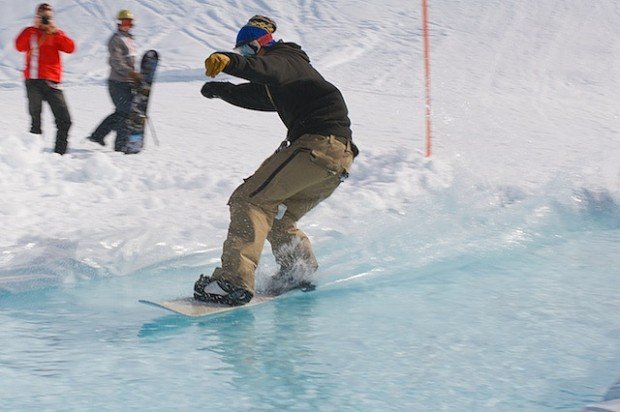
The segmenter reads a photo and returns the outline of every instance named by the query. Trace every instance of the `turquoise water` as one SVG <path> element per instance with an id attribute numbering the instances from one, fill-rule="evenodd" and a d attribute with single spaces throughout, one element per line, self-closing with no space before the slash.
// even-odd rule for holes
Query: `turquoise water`
<path id="1" fill-rule="evenodd" d="M 359 230 L 358 237 L 327 237 L 316 242 L 322 265 L 318 275 L 319 290 L 309 293 L 296 293 L 270 303 L 201 320 L 186 319 L 137 303 L 139 298 L 160 299 L 187 294 L 198 272 L 196 268 L 157 268 L 128 276 L 102 278 L 0 296 L 0 398 L 4 410 L 186 410 L 192 408 L 270 410 L 419 410 L 515 411 L 575 410 L 599 400 L 620 374 L 620 292 L 618 250 L 620 223 L 617 205 L 608 197 L 579 194 L 578 207 L 539 196 L 511 195 L 501 205 L 478 202 L 475 208 L 455 208 L 456 195 L 421 207 L 404 216 L 387 215 L 380 225 Z M 371 231 L 374 237 L 365 237 L 361 230 Z"/>

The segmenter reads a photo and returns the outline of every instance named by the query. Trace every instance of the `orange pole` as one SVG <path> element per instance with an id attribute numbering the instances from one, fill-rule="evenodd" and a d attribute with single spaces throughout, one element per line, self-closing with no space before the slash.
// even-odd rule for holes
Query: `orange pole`
<path id="1" fill-rule="evenodd" d="M 428 20 L 428 13 L 427 0 L 422 0 L 423 33 L 424 45 L 424 59 L 425 81 L 425 102 L 426 110 L 425 108 L 426 128 L 426 157 L 430 157 L 432 153 L 431 128 L 431 106 L 430 83 L 430 54 Z"/>

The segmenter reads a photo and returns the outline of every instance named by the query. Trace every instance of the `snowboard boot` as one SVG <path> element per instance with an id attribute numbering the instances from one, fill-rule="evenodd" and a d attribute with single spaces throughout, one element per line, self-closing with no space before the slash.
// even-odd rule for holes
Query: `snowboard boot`
<path id="1" fill-rule="evenodd" d="M 208 276 L 201 274 L 199 278 L 195 283 L 194 288 L 194 298 L 208 303 L 217 303 L 232 306 L 242 305 L 247 303 L 252 299 L 253 294 L 246 290 L 235 286 L 229 282 L 224 280 L 215 280 Z"/>

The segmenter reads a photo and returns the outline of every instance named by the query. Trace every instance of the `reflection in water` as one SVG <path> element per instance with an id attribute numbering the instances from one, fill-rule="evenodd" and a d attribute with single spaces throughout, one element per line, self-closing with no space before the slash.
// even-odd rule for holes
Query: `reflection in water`
<path id="1" fill-rule="evenodd" d="M 312 319 L 317 296 L 313 294 L 305 294 L 294 299 L 278 300 L 269 305 L 273 312 L 266 322 L 259 311 L 253 314 L 250 310 L 243 316 L 237 316 L 225 325 L 219 324 L 215 330 L 209 327 L 205 331 L 207 335 L 218 330 L 219 342 L 200 348 L 218 354 L 220 359 L 231 367 L 232 374 L 230 384 L 236 388 L 241 397 L 246 399 L 250 405 L 267 405 L 278 408 L 295 406 L 300 408 L 302 399 L 310 406 L 313 399 L 319 396 L 321 392 L 317 385 L 324 373 L 318 371 L 326 369 L 322 367 L 313 372 L 312 363 L 319 363 L 320 357 L 315 348 L 305 344 L 311 336 L 318 333 L 318 326 Z"/>
<path id="2" fill-rule="evenodd" d="M 219 388 L 229 395 L 231 390 L 235 393 L 235 405 L 263 405 L 272 408 L 309 407 L 321 405 L 324 398 L 329 397 L 330 389 L 325 384 L 329 366 L 324 364 L 316 348 L 309 343 L 321 334 L 321 327 L 314 312 L 319 295 L 315 293 L 304 293 L 278 300 L 256 307 L 229 312 L 200 319 L 185 318 L 177 315 L 168 315 L 142 325 L 138 336 L 153 343 L 163 340 L 178 338 L 180 333 L 187 331 L 197 345 L 188 353 L 205 373 L 205 382 L 213 381 L 217 387 L 208 389 L 214 391 Z"/>

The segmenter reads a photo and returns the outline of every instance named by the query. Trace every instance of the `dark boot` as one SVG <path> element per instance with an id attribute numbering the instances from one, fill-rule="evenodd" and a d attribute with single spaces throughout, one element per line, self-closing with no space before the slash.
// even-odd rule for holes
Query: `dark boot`
<path id="1" fill-rule="evenodd" d="M 103 138 L 99 139 L 96 138 L 91 135 L 86 138 L 87 140 L 92 142 L 97 143 L 102 146 L 105 146 L 105 142 L 104 142 Z"/>
<path id="2" fill-rule="evenodd" d="M 67 149 L 67 142 L 66 138 L 64 139 L 57 140 L 55 145 L 54 152 L 60 154 L 60 155 L 64 155 L 66 153 Z"/>
<path id="3" fill-rule="evenodd" d="M 57 122 L 60 126 L 57 133 L 55 147 L 54 152 L 63 155 L 66 153 L 67 149 L 68 132 L 70 125 L 71 127 L 71 122 Z"/>
<path id="4" fill-rule="evenodd" d="M 253 294 L 246 290 L 232 285 L 230 282 L 222 280 L 215 280 L 208 276 L 201 275 L 194 285 L 194 298 L 209 303 L 215 303 L 233 306 L 243 305 L 249 302 L 252 298 Z"/>

